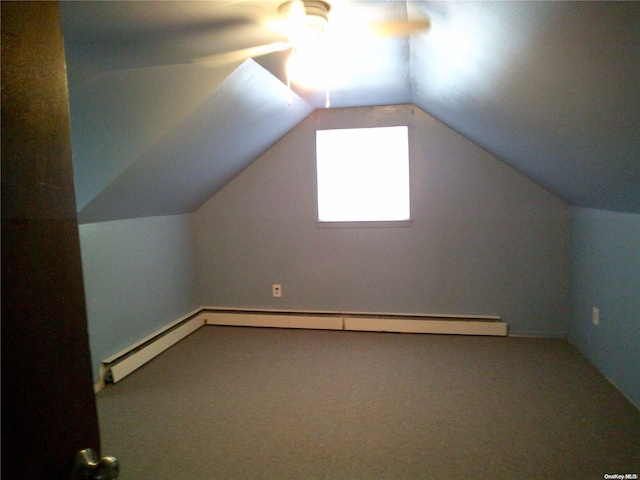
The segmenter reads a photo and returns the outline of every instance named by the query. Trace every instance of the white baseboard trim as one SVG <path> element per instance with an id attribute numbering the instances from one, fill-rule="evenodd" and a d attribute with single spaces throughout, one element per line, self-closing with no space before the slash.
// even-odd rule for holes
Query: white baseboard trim
<path id="1" fill-rule="evenodd" d="M 423 314 L 389 314 L 349 312 L 272 311 L 229 309 L 210 307 L 202 309 L 206 324 L 216 325 L 289 328 L 330 329 L 339 330 L 414 333 L 507 336 L 507 324 L 501 321 L 499 316 L 487 316 Z"/>
<path id="2" fill-rule="evenodd" d="M 184 321 L 199 314 L 203 309 L 199 307 L 174 321 L 168 324 L 124 349 L 112 355 L 103 361 L 103 364 L 107 364 L 112 362 L 125 355 L 144 344 L 150 341 Z"/>
<path id="3" fill-rule="evenodd" d="M 445 334 L 466 335 L 507 336 L 507 323 L 496 321 L 491 322 L 483 321 L 451 320 L 452 319 L 438 320 L 403 318 L 395 318 L 391 319 L 381 318 L 372 318 L 360 317 L 354 318 L 344 317 L 344 330 L 407 333 Z"/>
<path id="4" fill-rule="evenodd" d="M 407 318 L 430 319 L 464 320 L 475 321 L 501 321 L 501 317 L 497 315 L 444 314 L 436 313 L 427 314 L 423 313 L 374 312 L 341 311 L 333 310 L 304 310 L 282 309 L 254 308 L 224 307 L 216 306 L 202 306 L 199 311 L 205 313 L 240 313 L 263 314 L 274 314 L 308 316 L 308 315 L 323 316 L 358 317 L 356 316 L 377 317 Z"/>
<path id="5" fill-rule="evenodd" d="M 211 312 L 203 312 L 202 315 L 205 319 L 205 323 L 209 325 L 243 326 L 258 327 L 287 328 L 316 329 L 343 330 L 343 321 L 341 317 L 304 315 L 285 315 L 273 313 L 253 313 L 241 312 L 233 313 Z"/>
<path id="6" fill-rule="evenodd" d="M 126 349 L 114 355 L 103 361 L 98 384 L 115 383 L 119 381 L 192 333 L 199 328 L 204 325 L 204 319 L 198 310 L 172 323 Z"/>
<path id="7" fill-rule="evenodd" d="M 285 310 L 270 310 L 206 307 L 201 307 L 104 360 L 100 368 L 100 376 L 93 389 L 96 393 L 109 383 L 116 383 L 192 333 L 204 325 L 313 329 L 383 332 L 444 334 L 506 336 L 507 332 L 507 324 L 501 321 L 499 316 L 473 315 L 388 314 L 355 312 L 321 312 Z"/>

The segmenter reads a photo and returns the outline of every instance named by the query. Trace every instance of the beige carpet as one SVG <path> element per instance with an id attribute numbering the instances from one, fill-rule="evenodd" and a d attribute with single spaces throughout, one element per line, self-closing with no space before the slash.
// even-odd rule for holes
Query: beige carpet
<path id="1" fill-rule="evenodd" d="M 97 396 L 104 453 L 117 456 L 122 464 L 121 480 L 280 479 L 603 479 L 605 474 L 640 473 L 640 411 L 630 403 L 566 340 L 270 329 L 205 326 L 116 385 L 109 386 Z"/>

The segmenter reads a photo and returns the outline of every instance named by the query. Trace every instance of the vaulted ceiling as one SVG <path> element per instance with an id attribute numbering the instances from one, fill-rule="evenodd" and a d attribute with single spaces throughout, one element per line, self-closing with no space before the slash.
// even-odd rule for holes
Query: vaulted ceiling
<path id="1" fill-rule="evenodd" d="M 331 108 L 412 103 L 575 206 L 640 213 L 640 2 L 462 2 L 403 0 L 331 0 L 330 23 L 345 34 L 335 59 L 340 74 L 330 88 Z M 201 63 L 196 60 L 211 53 L 228 52 L 283 39 L 269 24 L 283 0 L 215 0 L 211 1 L 152 1 L 60 2 L 66 51 L 72 124 L 72 140 L 79 220 L 83 223 L 127 218 L 185 213 L 195 210 L 313 111 L 325 107 L 325 90 L 313 91 L 293 86 L 293 95 L 287 87 L 283 64 L 288 52 L 278 52 L 243 61 Z M 382 21 L 426 18 L 431 19 L 431 29 L 393 37 L 371 36 L 361 26 Z"/>

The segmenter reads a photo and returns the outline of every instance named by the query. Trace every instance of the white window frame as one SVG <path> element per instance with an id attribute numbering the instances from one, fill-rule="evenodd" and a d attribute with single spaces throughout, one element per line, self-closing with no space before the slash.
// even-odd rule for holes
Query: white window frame
<path id="1" fill-rule="evenodd" d="M 409 127 L 405 125 L 392 126 L 321 129 L 316 130 L 317 226 L 326 228 L 410 227 L 412 223 L 411 218 L 411 197 L 409 139 Z M 380 192 L 389 191 L 386 183 L 390 180 L 400 188 L 400 214 L 384 214 L 379 219 L 366 216 L 355 218 L 349 212 L 347 217 L 338 218 L 346 213 L 338 213 L 338 217 L 332 216 L 331 209 L 335 211 L 338 207 L 329 205 L 323 209 L 321 205 L 330 191 L 338 191 L 337 204 L 343 202 L 353 194 L 346 189 L 355 191 L 357 197 L 373 203 L 374 207 L 384 212 L 386 202 L 395 203 L 397 199 L 381 197 Z M 378 167 L 376 171 L 384 173 L 382 178 L 373 176 L 368 179 L 369 182 L 352 189 L 353 182 L 363 178 L 361 172 L 372 165 Z M 346 178 L 343 182 L 330 178 L 328 173 L 333 168 L 340 168 L 347 163 L 355 167 L 353 171 L 346 170 Z M 390 166 L 388 162 L 392 155 L 396 159 L 399 154 L 399 165 Z M 356 143 L 351 145 L 343 138 L 347 135 L 354 135 Z M 328 166 L 317 157 L 322 156 L 330 161 Z M 396 147 L 391 146 L 396 141 Z M 358 179 L 353 180 L 356 174 Z"/>

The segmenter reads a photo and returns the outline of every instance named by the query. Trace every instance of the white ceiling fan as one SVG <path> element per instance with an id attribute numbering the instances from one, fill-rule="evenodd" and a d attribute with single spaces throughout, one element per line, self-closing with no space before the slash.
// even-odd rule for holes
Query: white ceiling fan
<path id="1" fill-rule="evenodd" d="M 426 14 L 415 20 L 403 19 L 371 23 L 363 25 L 343 21 L 338 27 L 331 22 L 332 4 L 324 0 L 288 0 L 278 5 L 274 17 L 263 22 L 280 35 L 282 40 L 261 45 L 199 57 L 194 60 L 198 63 L 214 65 L 243 61 L 249 58 L 255 58 L 276 52 L 290 51 L 287 62 L 286 69 L 288 79 L 300 85 L 310 82 L 303 79 L 324 77 L 321 72 L 329 71 L 338 49 L 348 41 L 350 36 L 365 32 L 380 37 L 390 37 L 429 32 L 430 20 Z M 321 79 L 318 83 L 325 83 Z"/>

